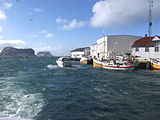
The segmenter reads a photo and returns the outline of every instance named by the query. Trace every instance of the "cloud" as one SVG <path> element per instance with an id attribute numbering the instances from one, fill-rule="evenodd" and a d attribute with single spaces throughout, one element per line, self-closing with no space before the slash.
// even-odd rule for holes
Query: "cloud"
<path id="1" fill-rule="evenodd" d="M 7 18 L 6 14 L 2 11 L 0 9 L 0 20 L 6 20 Z"/>
<path id="2" fill-rule="evenodd" d="M 4 27 L 0 26 L 0 32 L 3 32 L 3 28 Z"/>
<path id="3" fill-rule="evenodd" d="M 138 23 L 139 22 L 144 22 L 145 19 L 147 22 L 148 8 L 148 4 L 146 0 L 100 0 L 99 2 L 95 3 L 95 4 L 92 9 L 93 15 L 91 18 L 91 19 L 90 23 L 92 27 L 98 27 L 107 28 L 107 27 L 111 28 L 124 26 Z M 154 17 L 159 17 L 160 19 L 159 9 L 160 7 L 159 0 L 154 0 L 154 8 L 153 6 Z"/>
<path id="4" fill-rule="evenodd" d="M 12 47 L 16 47 L 20 46 L 21 48 L 21 46 L 26 44 L 27 43 L 21 40 L 0 40 L 0 50 L 1 50 L 5 47 L 11 46 Z M 2 37 L 3 37 L 3 36 L 2 35 Z"/>
<path id="5" fill-rule="evenodd" d="M 56 22 L 60 24 L 63 23 L 67 23 L 68 21 L 68 20 L 60 18 L 59 16 L 56 20 Z"/>
<path id="6" fill-rule="evenodd" d="M 64 46 L 59 45 L 61 46 L 48 45 L 47 46 L 43 46 L 41 49 L 41 47 L 37 48 L 39 47 L 34 47 L 34 49 L 36 52 L 37 53 L 40 51 L 50 51 L 51 52 L 53 56 L 64 56 L 69 55 L 70 51 L 71 50 Z M 42 46 L 42 43 L 41 44 Z"/>
<path id="7" fill-rule="evenodd" d="M 33 12 L 37 12 L 42 13 L 43 11 L 43 10 L 39 8 L 35 8 L 34 7 Z"/>
<path id="8" fill-rule="evenodd" d="M 13 3 L 5 2 L 0 6 L 0 20 L 6 20 L 7 18 L 6 14 L 5 13 L 6 10 L 12 8 L 13 5 L 11 4 Z"/>
<path id="9" fill-rule="evenodd" d="M 5 37 L 1 36 L 0 35 L 0 39 L 3 39 Z"/>
<path id="10" fill-rule="evenodd" d="M 45 37 L 47 38 L 51 38 L 55 35 L 53 33 L 49 32 L 46 30 L 42 30 L 41 33 L 44 34 Z"/>
<path id="11" fill-rule="evenodd" d="M 41 33 L 45 34 L 49 32 L 47 30 L 43 30 L 42 29 Z"/>
<path id="12" fill-rule="evenodd" d="M 4 10 L 5 9 L 9 9 L 12 8 L 13 4 L 12 3 L 4 2 L 3 5 Z"/>
<path id="13" fill-rule="evenodd" d="M 52 38 L 53 37 L 53 33 L 48 33 L 44 36 L 47 38 Z"/>
<path id="14" fill-rule="evenodd" d="M 59 28 L 66 30 L 72 30 L 78 28 L 84 27 L 86 25 L 85 22 L 81 21 L 76 21 L 78 20 L 74 19 L 70 21 L 69 21 L 65 19 L 63 19 L 59 17 L 59 18 L 56 19 L 56 22 L 62 26 L 59 26 Z"/>
<path id="15" fill-rule="evenodd" d="M 17 45 L 25 45 L 27 43 L 21 40 L 0 40 L 0 45 L 6 44 Z"/>
<path id="16" fill-rule="evenodd" d="M 38 8 L 34 8 L 29 10 L 29 14 L 31 15 L 35 13 L 43 13 L 44 11 L 42 9 Z"/>
<path id="17" fill-rule="evenodd" d="M 83 27 L 84 25 L 85 27 L 85 23 L 81 21 L 79 22 L 75 19 L 74 19 L 71 21 L 69 22 L 71 23 L 63 25 L 62 29 L 63 28 L 65 30 L 70 30 Z"/>

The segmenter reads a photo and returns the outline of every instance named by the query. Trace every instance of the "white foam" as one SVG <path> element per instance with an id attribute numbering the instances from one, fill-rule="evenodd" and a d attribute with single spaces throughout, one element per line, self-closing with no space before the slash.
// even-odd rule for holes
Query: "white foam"
<path id="1" fill-rule="evenodd" d="M 33 120 L 31 119 L 19 118 L 0 118 L 0 120 Z"/>
<path id="2" fill-rule="evenodd" d="M 59 68 L 57 67 L 59 66 L 50 64 L 46 66 L 48 67 L 46 68 L 52 69 Z"/>
<path id="3" fill-rule="evenodd" d="M 45 104 L 43 97 L 44 96 L 40 93 L 28 93 L 28 91 L 24 89 L 19 86 L 17 86 L 16 82 L 16 78 L 13 78 L 9 77 L 11 78 L 6 78 L 3 80 L 1 80 L 1 84 L 2 86 L 6 86 L 1 89 L 0 90 L 0 102 L 1 106 L 0 107 L 2 108 L 0 112 L 0 120 L 29 120 L 27 119 L 21 119 L 24 118 L 28 118 L 30 119 L 36 116 L 42 109 Z M 4 82 L 2 82 L 2 81 L 6 81 Z"/>

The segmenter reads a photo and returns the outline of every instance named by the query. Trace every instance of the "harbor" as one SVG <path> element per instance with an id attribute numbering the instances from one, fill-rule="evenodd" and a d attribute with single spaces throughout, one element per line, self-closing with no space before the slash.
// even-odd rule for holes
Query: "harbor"
<path id="1" fill-rule="evenodd" d="M 160 26 L 160 16 L 159 12 L 160 4 L 160 0 L 69 0 L 0 0 L 0 120 L 159 120 L 160 118 Z"/>
<path id="2" fill-rule="evenodd" d="M 134 119 L 143 120 L 150 119 L 155 120 L 160 117 L 159 113 L 160 109 L 159 101 L 160 97 L 159 90 L 160 92 L 160 80 L 159 82 L 160 72 L 158 71 L 143 70 L 125 71 L 107 70 L 99 68 L 93 68 L 92 65 L 87 65 L 79 64 L 79 61 L 72 61 L 72 67 L 62 68 L 57 66 L 56 61 L 58 57 L 50 58 L 41 58 L 37 57 L 31 58 L 1 58 L 0 61 L 1 70 L 0 77 L 1 92 L 0 97 L 1 101 L 0 102 L 3 108 L 4 109 L 0 109 L 0 119 L 5 120 L 4 117 L 10 117 L 11 120 L 14 119 L 19 120 L 19 117 L 29 120 L 52 120 L 65 119 L 63 120 L 74 119 L 103 120 L 107 118 L 112 120 L 119 119 Z"/>
<path id="3" fill-rule="evenodd" d="M 147 36 L 143 37 L 132 36 L 124 35 L 111 35 L 113 36 L 109 36 L 102 38 L 98 39 L 96 44 L 92 45 L 89 47 L 74 49 L 76 50 L 71 51 L 71 56 L 69 56 L 73 59 L 79 59 L 80 63 L 83 64 L 92 64 L 94 68 L 95 67 L 101 67 L 109 69 L 113 69 L 122 70 L 119 68 L 126 68 L 126 70 L 129 70 L 129 64 L 133 66 L 135 70 L 140 69 L 145 69 L 149 70 L 156 69 L 160 69 L 160 63 L 159 65 L 160 59 L 159 61 L 160 55 L 159 47 L 160 45 L 160 36 L 156 36 L 150 37 Z M 128 66 L 124 65 L 123 64 L 123 63 L 128 64 Z M 111 64 L 110 61 L 114 61 Z M 109 64 L 111 65 L 106 65 Z"/>

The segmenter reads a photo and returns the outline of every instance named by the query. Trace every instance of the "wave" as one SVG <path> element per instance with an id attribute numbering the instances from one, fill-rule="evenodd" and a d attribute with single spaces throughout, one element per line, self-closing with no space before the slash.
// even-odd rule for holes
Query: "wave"
<path id="1" fill-rule="evenodd" d="M 7 77 L 0 80 L 0 86 L 5 86 L 0 89 L 0 102 L 2 110 L 1 108 L 0 111 L 0 120 L 29 120 L 27 119 L 21 119 L 24 118 L 28 118 L 30 119 L 36 116 L 42 109 L 45 103 L 43 97 L 42 93 L 30 93 L 26 90 L 17 85 L 16 82 L 18 79 L 18 77 Z"/>
<path id="2" fill-rule="evenodd" d="M 47 65 L 48 70 L 49 69 L 54 69 L 59 67 L 56 65 L 48 64 L 50 65 Z"/>
<path id="3" fill-rule="evenodd" d="M 31 119 L 19 118 L 0 118 L 0 120 L 33 120 Z"/>

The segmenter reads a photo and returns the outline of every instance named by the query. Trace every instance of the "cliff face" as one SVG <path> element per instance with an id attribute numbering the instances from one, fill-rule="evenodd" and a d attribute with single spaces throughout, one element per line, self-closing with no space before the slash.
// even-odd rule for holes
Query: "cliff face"
<path id="1" fill-rule="evenodd" d="M 51 53 L 48 51 L 40 51 L 42 52 L 38 52 L 37 55 L 39 57 L 53 57 Z"/>
<path id="2" fill-rule="evenodd" d="M 32 49 L 19 49 L 11 47 L 6 47 L 1 51 L 0 56 L 3 57 L 24 57 L 35 56 L 35 51 Z"/>

